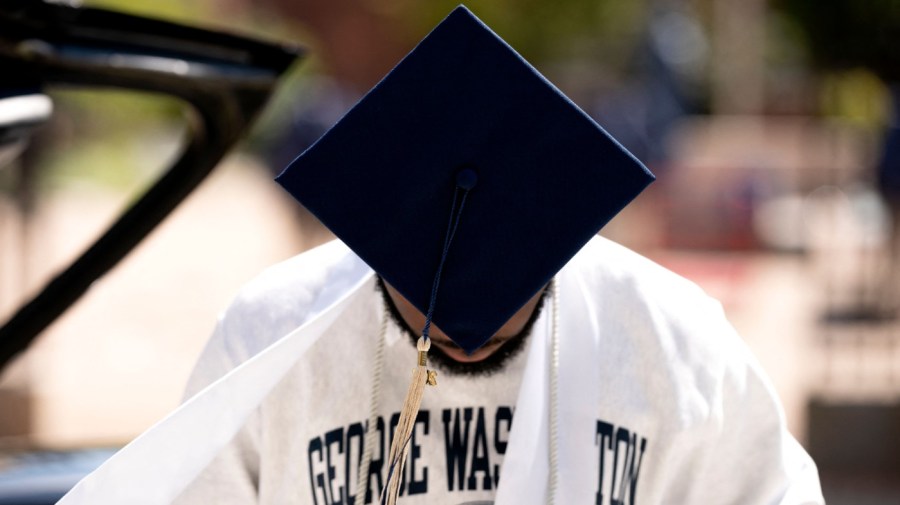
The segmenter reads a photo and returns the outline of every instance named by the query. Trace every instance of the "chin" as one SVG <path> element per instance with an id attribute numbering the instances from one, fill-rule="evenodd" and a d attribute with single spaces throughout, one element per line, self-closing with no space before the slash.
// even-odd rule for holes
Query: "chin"
<path id="1" fill-rule="evenodd" d="M 467 355 L 464 351 L 457 349 L 448 350 L 446 349 L 441 349 L 444 354 L 449 358 L 461 364 L 471 364 L 478 363 L 490 357 L 492 353 L 487 351 L 477 350 L 471 355 Z"/>

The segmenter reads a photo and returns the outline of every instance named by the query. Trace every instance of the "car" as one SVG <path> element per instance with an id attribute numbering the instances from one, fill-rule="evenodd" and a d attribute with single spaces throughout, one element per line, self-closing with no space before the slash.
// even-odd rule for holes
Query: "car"
<path id="1" fill-rule="evenodd" d="M 151 92 L 175 97 L 197 113 L 181 155 L 150 188 L 107 229 L 87 250 L 20 307 L 0 328 L 0 371 L 88 289 L 90 285 L 122 259 L 205 178 L 248 129 L 289 67 L 301 60 L 306 52 L 300 47 L 269 42 L 66 2 L 38 0 L 0 0 L 0 125 L 0 170 L 24 150 L 33 132 L 49 119 L 53 112 L 52 91 L 55 86 L 77 86 L 103 90 L 122 89 Z M 53 503 L 115 452 L 116 448 L 85 448 L 58 451 L 36 450 L 0 454 L 0 505 Z"/>

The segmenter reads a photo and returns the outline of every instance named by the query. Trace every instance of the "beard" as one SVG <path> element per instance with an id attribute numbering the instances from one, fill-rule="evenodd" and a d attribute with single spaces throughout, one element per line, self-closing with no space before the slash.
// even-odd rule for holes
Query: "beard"
<path id="1" fill-rule="evenodd" d="M 522 351 L 535 322 L 541 313 L 548 290 L 544 289 L 529 319 L 520 331 L 505 342 L 494 352 L 484 359 L 476 362 L 460 362 L 447 355 L 434 344 L 428 352 L 428 360 L 440 371 L 451 375 L 475 377 L 484 377 L 493 375 L 501 371 Z M 407 336 L 414 350 L 419 337 L 416 330 L 412 329 L 400 314 L 392 299 L 388 294 L 383 281 L 379 275 L 376 282 L 377 289 L 380 293 L 393 321 Z"/>

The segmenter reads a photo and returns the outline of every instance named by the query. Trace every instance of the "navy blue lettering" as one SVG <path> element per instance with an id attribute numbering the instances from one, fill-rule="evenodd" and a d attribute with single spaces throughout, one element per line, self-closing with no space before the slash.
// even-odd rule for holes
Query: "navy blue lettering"
<path id="1" fill-rule="evenodd" d="M 494 447 L 498 455 L 504 455 L 508 444 L 508 434 L 511 429 L 512 417 L 512 409 L 508 407 L 499 407 L 496 413 L 494 431 Z M 500 465 L 494 465 L 494 486 L 496 487 L 499 483 Z M 505 423 L 505 429 L 501 430 L 501 423 Z"/>
<path id="2" fill-rule="evenodd" d="M 385 484 L 389 448 L 396 434 L 399 412 L 388 418 L 376 417 L 374 427 L 367 421 L 336 428 L 310 440 L 308 447 L 309 481 L 313 505 L 360 505 L 376 503 Z M 498 485 L 501 469 L 499 461 L 507 451 L 514 410 L 509 407 L 497 407 L 492 424 L 485 407 L 462 407 L 442 410 L 448 491 L 493 490 Z M 417 415 L 410 438 L 407 442 L 408 457 L 400 481 L 400 495 L 426 495 L 429 491 L 429 464 L 423 449 L 431 430 L 430 410 L 421 410 Z M 635 448 L 631 453 L 612 446 L 612 433 L 623 437 L 634 446 L 638 438 L 616 432 L 614 427 L 598 421 L 598 434 L 603 430 L 602 426 L 609 426 L 609 435 L 600 438 L 602 445 L 608 444 L 617 451 L 613 460 L 624 469 L 620 475 L 614 468 L 613 496 L 630 494 L 633 499 L 646 441 L 641 439 L 640 456 Z M 367 475 L 360 475 L 366 444 L 373 446 Z M 608 489 L 603 473 L 604 457 L 600 454 L 602 490 Z M 363 490 L 358 486 L 365 486 L 364 502 L 357 502 L 356 495 Z"/>
<path id="3" fill-rule="evenodd" d="M 599 471 L 596 498 L 596 505 L 602 505 L 603 501 L 604 473 L 605 454 L 607 447 L 612 450 L 612 445 L 613 425 L 602 421 L 598 419 L 596 427 L 595 445 L 599 445 Z"/>
<path id="4" fill-rule="evenodd" d="M 429 431 L 430 416 L 430 412 L 426 410 L 422 410 L 418 412 L 411 436 L 409 454 L 409 460 L 407 464 L 409 467 L 409 474 L 408 491 L 410 495 L 427 493 L 428 489 L 428 470 L 427 466 L 423 466 L 421 479 L 416 479 L 416 462 L 421 456 L 421 447 L 417 442 L 416 434 L 418 425 L 422 425 L 422 430 L 423 436 L 428 435 Z"/>
<path id="5" fill-rule="evenodd" d="M 344 428 L 338 428 L 325 433 L 325 449 L 328 485 L 327 487 L 331 499 L 329 503 L 333 505 L 343 505 L 344 491 L 344 487 L 339 485 L 337 493 L 334 492 L 334 482 L 336 474 L 336 468 L 332 463 L 332 446 L 337 445 L 337 454 L 343 454 Z"/>
<path id="6" fill-rule="evenodd" d="M 462 413 L 464 425 L 461 431 L 460 414 L 460 409 L 444 409 L 441 414 L 444 427 L 448 491 L 454 491 L 454 482 L 460 491 L 464 489 L 463 482 L 465 474 L 467 454 L 469 445 L 470 422 L 472 418 L 472 408 L 463 408 Z"/>
<path id="7" fill-rule="evenodd" d="M 595 445 L 599 445 L 599 473 L 595 505 L 602 505 L 604 501 L 603 491 L 607 485 L 605 478 L 605 455 L 607 450 L 612 451 L 612 470 L 609 476 L 608 489 L 608 495 L 609 505 L 634 505 L 636 501 L 637 484 L 645 450 L 647 446 L 647 439 L 623 427 L 617 427 L 597 419 L 595 438 Z"/>
<path id="8" fill-rule="evenodd" d="M 358 470 L 361 464 L 362 454 L 364 450 L 364 428 L 362 423 L 354 423 L 347 427 L 345 441 L 346 453 L 344 461 L 346 496 L 347 505 L 355 505 L 355 490 L 359 487 L 358 476 Z M 350 464 L 355 460 L 353 456 L 354 452 L 356 456 L 355 461 L 355 465 Z M 357 440 L 356 444 L 353 443 L 353 439 Z M 351 481 L 353 485 L 351 490 Z M 356 471 L 351 470 L 356 468 Z M 354 451 L 354 444 L 356 450 Z"/>
<path id="9" fill-rule="evenodd" d="M 490 470 L 490 463 L 488 449 L 487 436 L 484 417 L 484 408 L 480 407 L 477 411 L 476 421 L 473 444 L 472 462 L 468 480 L 468 490 L 478 490 L 476 472 L 483 472 L 482 485 L 482 489 L 487 490 L 492 490 L 492 484 Z"/>
<path id="10" fill-rule="evenodd" d="M 314 471 L 314 461 L 313 454 L 318 452 L 318 462 L 322 463 L 324 460 L 322 439 L 319 437 L 310 440 L 308 448 L 308 459 L 310 482 L 314 505 L 318 505 L 318 491 L 321 490 L 324 504 L 328 505 L 330 502 L 326 490 L 325 481 L 325 477 L 323 473 Z"/>
<path id="11" fill-rule="evenodd" d="M 618 499 L 611 503 L 622 505 L 626 504 L 626 493 L 629 493 L 630 499 L 628 503 L 632 505 L 636 502 L 636 487 L 643 456 L 646 445 L 646 438 L 640 438 L 640 457 L 637 458 L 637 434 L 632 433 L 631 439 L 628 444 L 628 455 L 627 462 L 623 469 Z M 634 464 L 638 458 L 637 465 Z"/>
<path id="12" fill-rule="evenodd" d="M 626 462 L 630 439 L 630 434 L 628 430 L 620 426 L 616 431 L 614 446 L 613 464 L 613 468 L 610 485 L 610 505 L 622 505 L 618 500 L 619 493 L 616 492 L 616 487 L 618 472 L 617 470 L 621 454 L 622 458 L 623 472 L 624 474 L 624 466 Z M 620 451 L 620 446 L 624 443 L 625 447 L 625 451 Z"/>

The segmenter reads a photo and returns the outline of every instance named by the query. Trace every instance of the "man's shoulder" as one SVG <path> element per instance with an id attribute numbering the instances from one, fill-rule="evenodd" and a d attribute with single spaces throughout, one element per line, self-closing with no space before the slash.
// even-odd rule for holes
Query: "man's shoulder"
<path id="1" fill-rule="evenodd" d="M 598 319 L 609 352 L 616 353 L 618 362 L 629 362 L 634 370 L 667 367 L 682 380 L 674 382 L 680 387 L 686 384 L 699 391 L 704 398 L 711 398 L 718 387 L 717 381 L 727 369 L 741 370 L 751 359 L 740 338 L 727 320 L 722 305 L 693 282 L 622 246 L 603 238 L 592 239 L 569 266 L 569 282 L 580 283 L 577 293 L 585 297 Z"/>
<path id="2" fill-rule="evenodd" d="M 268 267 L 242 287 L 230 308 L 253 306 L 287 298 L 293 300 L 306 297 L 324 288 L 333 277 L 340 276 L 362 261 L 340 240 L 333 240 Z"/>
<path id="3" fill-rule="evenodd" d="M 337 239 L 269 267 L 245 285 L 221 315 L 217 330 L 225 340 L 238 341 L 249 348 L 240 353 L 250 355 L 297 328 L 315 314 L 327 309 L 323 304 L 338 299 L 372 271 L 347 246 Z"/>
<path id="4" fill-rule="evenodd" d="M 347 296 L 357 292 L 372 271 L 341 242 L 333 241 L 269 267 L 244 286 L 222 314 L 195 367 L 187 388 L 188 395 L 194 394 L 232 369 L 319 315 L 328 311 Z"/>
<path id="5" fill-rule="evenodd" d="M 594 236 L 570 262 L 565 268 L 577 271 L 578 275 L 593 282 L 606 291 L 613 290 L 621 295 L 628 293 L 634 293 L 648 302 L 663 303 L 673 300 L 688 298 L 707 301 L 712 300 L 697 284 L 662 266 L 650 259 L 622 245 L 601 236 Z"/>

